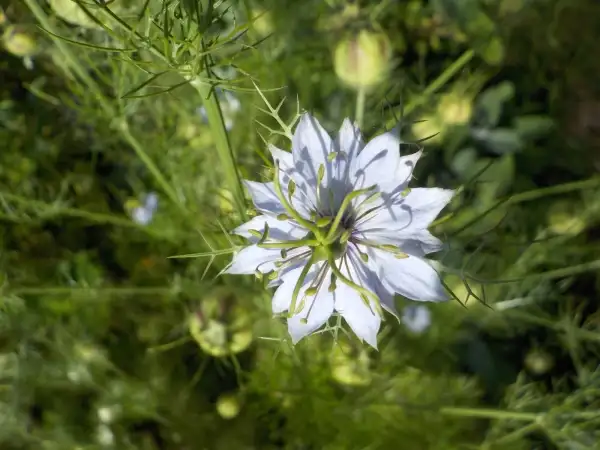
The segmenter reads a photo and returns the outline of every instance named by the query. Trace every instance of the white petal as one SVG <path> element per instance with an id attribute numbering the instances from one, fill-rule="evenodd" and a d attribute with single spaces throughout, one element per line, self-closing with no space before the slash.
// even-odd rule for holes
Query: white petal
<path id="1" fill-rule="evenodd" d="M 292 197 L 292 205 L 304 218 L 310 218 L 310 212 L 315 209 L 316 201 L 316 189 L 315 191 L 316 182 L 309 182 L 300 171 L 296 169 L 292 153 L 280 149 L 270 144 L 268 147 L 272 155 L 275 165 L 279 164 L 279 178 L 283 193 L 289 200 L 288 189 L 289 183 L 292 179 L 296 187 L 294 195 Z"/>
<path id="2" fill-rule="evenodd" d="M 370 231 L 366 233 L 355 233 L 357 237 L 374 241 L 380 244 L 390 244 L 399 247 L 402 252 L 415 256 L 422 257 L 428 254 L 442 250 L 444 248 L 444 244 L 427 230 L 405 230 L 397 231 L 386 229 L 377 229 L 379 230 Z"/>
<path id="3" fill-rule="evenodd" d="M 324 325 L 332 314 L 334 307 L 334 299 L 333 294 L 328 291 L 329 283 L 324 281 L 316 295 L 308 297 L 302 302 L 306 289 L 310 287 L 312 282 L 318 274 L 320 266 L 317 266 L 305 279 L 297 300 L 296 308 L 302 306 L 302 309 L 292 317 L 288 319 L 288 331 L 294 344 L 295 344 L 304 337 L 316 331 Z M 280 289 L 286 284 L 288 277 L 284 282 Z M 328 272 L 325 279 L 329 278 Z M 294 277 L 290 276 L 290 279 Z"/>
<path id="4" fill-rule="evenodd" d="M 258 270 L 262 273 L 267 273 L 275 269 L 275 261 L 281 258 L 280 250 L 276 249 L 268 249 L 260 248 L 255 245 L 252 245 L 244 248 L 234 255 L 233 259 L 229 267 L 223 272 L 229 274 L 253 274 Z"/>
<path id="5" fill-rule="evenodd" d="M 403 156 L 400 156 L 398 165 L 395 176 L 395 182 L 399 185 L 403 186 L 402 189 L 410 182 L 412 178 L 412 174 L 416 165 L 418 161 L 422 155 L 422 151 L 419 151 L 412 154 Z"/>
<path id="6" fill-rule="evenodd" d="M 344 153 L 346 162 L 350 162 L 353 161 L 364 146 L 363 138 L 360 129 L 348 119 L 346 118 L 343 122 L 338 134 L 336 141 L 336 150 Z"/>
<path id="7" fill-rule="evenodd" d="M 400 139 L 392 133 L 388 132 L 378 136 L 369 141 L 359 154 L 352 162 L 350 172 L 350 178 L 354 185 L 355 189 L 360 189 L 375 185 L 382 186 L 394 182 L 395 177 L 400 158 L 399 153 Z"/>
<path id="8" fill-rule="evenodd" d="M 310 182 L 317 183 L 319 169 L 322 165 L 325 170 L 325 175 L 324 185 L 327 186 L 328 178 L 331 174 L 331 164 L 328 160 L 328 156 L 333 150 L 333 144 L 329 135 L 326 131 L 320 124 L 317 119 L 305 112 L 300 119 L 292 139 L 292 149 L 293 157 L 296 169 Z"/>
<path id="9" fill-rule="evenodd" d="M 345 284 L 339 279 L 334 293 L 335 297 L 335 308 L 342 316 L 356 335 L 377 350 L 377 334 L 380 328 L 381 318 L 376 311 L 373 300 L 368 299 L 370 306 L 367 305 L 357 290 Z M 378 281 L 375 276 L 362 262 L 359 258 L 356 250 L 349 248 L 346 254 L 348 264 L 342 264 L 340 269 L 343 274 L 352 281 L 376 295 L 378 294 Z"/>
<path id="10" fill-rule="evenodd" d="M 415 333 L 420 333 L 426 330 L 431 325 L 431 313 L 428 307 L 423 305 L 410 305 L 405 307 L 403 311 L 402 322 L 409 330 Z"/>
<path id="11" fill-rule="evenodd" d="M 293 221 L 285 220 L 280 220 L 272 216 L 260 215 L 245 223 L 233 230 L 234 233 L 246 238 L 254 243 L 258 242 L 259 238 L 250 233 L 249 230 L 254 230 L 258 231 L 262 234 L 265 228 L 265 224 L 268 224 L 269 228 L 268 238 L 278 240 L 298 240 L 307 235 L 308 231 Z"/>
<path id="12" fill-rule="evenodd" d="M 410 299 L 420 301 L 445 301 L 447 297 L 438 274 L 426 260 L 413 256 L 405 258 L 396 258 L 392 253 L 382 250 L 370 248 L 368 251 L 369 257 L 369 264 L 377 274 L 385 287 L 390 291 L 395 292 Z"/>
<path id="13" fill-rule="evenodd" d="M 294 289 L 303 267 L 299 267 L 292 270 L 280 278 L 280 282 L 282 283 L 275 292 L 272 301 L 272 310 L 274 314 L 279 314 L 289 309 Z"/>
<path id="14" fill-rule="evenodd" d="M 419 230 L 425 230 L 452 198 L 455 191 L 437 188 L 413 188 L 405 198 L 398 198 L 382 203 L 382 207 L 368 218 L 357 224 L 357 231 L 367 236 L 371 236 L 370 233 L 389 232 L 396 231 L 404 233 L 403 238 L 408 240 L 411 234 Z"/>
<path id="15" fill-rule="evenodd" d="M 269 144 L 268 148 L 271 154 L 275 165 L 279 164 L 280 169 L 286 171 L 294 169 L 294 162 L 293 158 L 292 153 L 280 149 L 273 145 Z"/>
<path id="16" fill-rule="evenodd" d="M 271 182 L 267 183 L 263 183 L 244 180 L 244 183 L 250 194 L 257 210 L 266 214 L 277 215 L 286 212 L 276 194 L 274 188 L 274 184 Z"/>

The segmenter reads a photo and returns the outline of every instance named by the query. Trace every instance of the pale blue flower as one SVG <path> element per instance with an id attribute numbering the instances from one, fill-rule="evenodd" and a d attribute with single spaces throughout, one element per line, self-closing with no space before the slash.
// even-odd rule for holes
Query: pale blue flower
<path id="1" fill-rule="evenodd" d="M 131 212 L 132 218 L 135 222 L 141 225 L 146 225 L 150 223 L 158 207 L 158 197 L 156 193 L 150 193 L 145 196 L 143 204 L 134 208 Z"/>
<path id="2" fill-rule="evenodd" d="M 398 317 L 394 302 L 395 293 L 418 301 L 441 301 L 447 298 L 438 274 L 424 255 L 442 249 L 442 243 L 426 229 L 452 197 L 454 191 L 436 188 L 407 188 L 414 168 L 422 152 L 400 156 L 400 141 L 396 134 L 388 132 L 380 135 L 365 144 L 358 128 L 346 118 L 335 140 L 331 138 L 314 117 L 304 113 L 292 137 L 292 153 L 270 146 L 277 171 L 274 181 L 269 183 L 245 182 L 256 208 L 261 214 L 233 231 L 248 239 L 251 244 L 237 252 L 225 272 L 231 274 L 260 274 L 269 276 L 271 286 L 277 286 L 273 299 L 273 313 L 279 314 L 287 311 L 288 329 L 294 343 L 322 327 L 334 312 L 339 313 L 358 337 L 376 348 L 383 308 Z"/>
<path id="3" fill-rule="evenodd" d="M 426 330 L 431 324 L 431 312 L 427 306 L 421 305 L 409 305 L 404 308 L 401 322 L 413 333 L 419 334 Z"/>

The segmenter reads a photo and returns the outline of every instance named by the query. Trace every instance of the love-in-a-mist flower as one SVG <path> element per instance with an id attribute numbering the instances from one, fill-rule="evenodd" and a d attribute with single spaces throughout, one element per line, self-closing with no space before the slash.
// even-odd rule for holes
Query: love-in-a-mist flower
<path id="1" fill-rule="evenodd" d="M 249 181 L 245 182 L 256 208 L 261 214 L 233 231 L 248 239 L 252 244 L 237 252 L 225 272 L 231 274 L 256 274 L 268 277 L 271 287 L 277 286 L 273 299 L 272 309 L 275 314 L 287 313 L 288 329 L 294 343 L 322 327 L 335 312 L 339 313 L 358 337 L 375 347 L 384 309 L 398 317 L 393 296 L 399 294 L 417 301 L 439 301 L 447 299 L 438 274 L 424 256 L 441 249 L 442 243 L 426 229 L 452 197 L 453 191 L 436 188 L 408 188 L 414 167 L 421 155 L 421 151 L 400 157 L 400 141 L 398 135 L 390 132 L 379 135 L 365 144 L 358 128 L 346 118 L 335 140 L 331 138 L 314 117 L 303 114 L 292 138 L 292 153 L 270 146 L 275 166 L 274 182 L 264 183 Z"/>

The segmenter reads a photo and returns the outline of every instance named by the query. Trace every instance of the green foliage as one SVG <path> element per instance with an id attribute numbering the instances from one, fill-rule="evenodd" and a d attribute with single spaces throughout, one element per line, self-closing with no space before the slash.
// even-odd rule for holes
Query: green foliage
<path id="1" fill-rule="evenodd" d="M 600 288 L 600 184 L 596 141 L 598 96 L 596 90 L 599 8 L 592 0 L 556 1 L 330 1 L 27 0 L 3 2 L 0 11 L 0 392 L 0 448 L 5 449 L 412 449 L 594 449 L 600 441 L 600 316 L 597 299 Z M 436 257 L 454 301 L 428 306 L 432 323 L 421 333 L 391 319 L 384 324 L 377 353 L 349 337 L 341 318 L 334 317 L 327 328 L 292 347 L 283 321 L 272 317 L 267 280 L 219 275 L 241 241 L 228 232 L 254 213 L 240 181 L 273 178 L 266 143 L 286 148 L 300 111 L 312 111 L 333 132 L 346 116 L 361 118 L 367 138 L 399 124 L 406 142 L 401 152 L 412 153 L 418 140 L 426 152 L 415 173 L 414 185 L 456 188 L 456 197 L 431 230 L 450 245 Z M 386 33 L 393 53 L 389 72 L 365 94 L 346 88 L 334 73 L 333 52 L 341 41 L 366 30 Z M 398 297 L 400 310 L 413 303 Z"/>

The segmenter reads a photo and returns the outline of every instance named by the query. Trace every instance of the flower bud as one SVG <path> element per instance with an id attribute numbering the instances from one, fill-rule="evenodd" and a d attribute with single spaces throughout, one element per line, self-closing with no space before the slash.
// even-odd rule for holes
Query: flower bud
<path id="1" fill-rule="evenodd" d="M 191 314 L 188 320 L 188 328 L 192 337 L 204 352 L 216 357 L 222 357 L 239 353 L 247 349 L 253 341 L 253 334 L 250 315 L 240 304 L 234 293 L 228 288 L 221 287 L 215 289 L 212 293 L 202 299 L 198 310 Z"/>
<path id="2" fill-rule="evenodd" d="M 3 37 L 3 43 L 6 50 L 10 53 L 18 57 L 24 58 L 33 56 L 37 50 L 37 46 L 34 36 L 15 26 L 9 26 L 5 31 Z"/>
<path id="3" fill-rule="evenodd" d="M 251 13 L 252 21 L 252 27 L 260 37 L 266 37 L 274 31 L 274 27 L 271 13 L 267 11 L 260 9 L 253 9 Z"/>
<path id="4" fill-rule="evenodd" d="M 222 418 L 227 419 L 232 419 L 236 417 L 239 413 L 241 409 L 241 404 L 240 400 L 236 394 L 232 393 L 223 394 L 218 397 L 216 404 L 216 408 L 218 413 Z"/>
<path id="5" fill-rule="evenodd" d="M 334 51 L 334 67 L 336 74 L 343 83 L 356 90 L 367 90 L 374 87 L 384 81 L 389 72 L 392 53 L 392 48 L 388 36 L 381 32 L 362 30 L 358 34 L 340 41 Z"/>
<path id="6" fill-rule="evenodd" d="M 549 209 L 547 218 L 549 229 L 554 233 L 558 235 L 576 235 L 583 231 L 586 227 L 585 221 L 578 215 L 573 203 L 565 200 L 561 200 L 554 203 Z"/>
<path id="7" fill-rule="evenodd" d="M 537 375 L 543 375 L 547 373 L 554 365 L 554 358 L 548 353 L 542 350 L 538 349 L 533 349 L 527 353 L 524 362 L 526 367 L 532 374 Z"/>
<path id="8" fill-rule="evenodd" d="M 450 93 L 442 96 L 438 105 L 438 114 L 444 125 L 464 125 L 468 123 L 471 117 L 472 111 L 472 102 L 468 97 L 459 95 L 456 93 Z"/>

